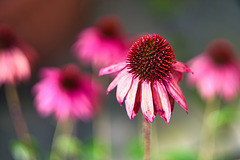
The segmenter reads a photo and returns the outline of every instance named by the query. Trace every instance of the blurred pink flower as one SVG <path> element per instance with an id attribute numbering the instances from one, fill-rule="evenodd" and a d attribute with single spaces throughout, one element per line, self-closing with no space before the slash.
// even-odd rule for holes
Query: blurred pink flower
<path id="1" fill-rule="evenodd" d="M 110 15 L 101 18 L 96 22 L 95 26 L 91 27 L 85 29 L 79 34 L 77 42 L 73 45 L 73 49 L 80 61 L 84 64 L 92 64 L 93 67 L 97 69 L 104 67 L 110 64 L 117 63 L 126 58 L 126 50 L 127 52 L 129 42 L 128 42 L 122 25 L 120 21 L 117 17 Z"/>
<path id="2" fill-rule="evenodd" d="M 29 79 L 31 74 L 31 64 L 29 63 L 33 62 L 33 57 L 37 55 L 36 54 L 34 50 L 29 46 L 17 37 L 17 36 L 12 30 L 9 26 L 4 24 L 0 26 L 0 85 L 4 83 L 8 83 L 12 84 L 17 82 L 20 81 Z"/>
<path id="3" fill-rule="evenodd" d="M 35 102 L 38 112 L 43 116 L 47 116 L 51 114 L 54 114 L 57 120 L 61 121 L 65 121 L 70 118 L 73 119 L 79 119 L 85 121 L 91 119 L 96 112 L 98 108 L 98 103 L 100 99 L 100 85 L 88 76 L 80 72 L 76 65 L 70 64 L 61 69 L 57 68 L 46 68 L 41 71 L 42 80 L 35 85 L 33 89 L 35 96 Z"/>
<path id="4" fill-rule="evenodd" d="M 115 78 L 107 88 L 107 94 L 117 86 L 117 91 L 116 95 L 118 102 L 122 105 L 124 98 L 127 113 L 130 119 L 133 119 L 141 108 L 146 120 L 152 122 L 157 112 L 168 124 L 174 107 L 174 99 L 178 102 L 180 106 L 184 108 L 188 113 L 187 105 L 183 94 L 177 83 L 182 79 L 182 72 L 192 72 L 184 63 L 175 60 L 175 55 L 171 47 L 167 41 L 160 36 L 155 34 L 149 34 L 142 37 L 132 45 L 128 54 L 126 61 L 101 69 L 99 73 L 99 76 L 116 72 L 119 72 Z"/>
<path id="5" fill-rule="evenodd" d="M 224 39 L 216 39 L 209 44 L 204 52 L 196 57 L 189 61 L 189 64 L 194 73 L 194 74 L 188 76 L 188 81 L 191 85 L 196 86 L 200 93 L 203 99 L 212 99 L 219 95 L 226 100 L 230 100 L 237 96 L 237 94 L 240 88 L 240 62 L 238 58 L 235 53 L 235 50 L 232 44 L 228 41 Z"/>

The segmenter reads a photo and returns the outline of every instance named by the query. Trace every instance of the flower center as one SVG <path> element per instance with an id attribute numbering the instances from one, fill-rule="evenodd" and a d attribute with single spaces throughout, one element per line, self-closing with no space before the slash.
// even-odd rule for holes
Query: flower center
<path id="1" fill-rule="evenodd" d="M 8 28 L 0 28 L 0 50 L 5 49 L 7 49 L 14 45 L 16 39 L 14 35 L 12 35 L 14 34 L 10 32 Z"/>
<path id="2" fill-rule="evenodd" d="M 123 33 L 121 33 L 123 29 L 122 30 L 122 25 L 118 19 L 117 17 L 113 16 L 106 16 L 104 17 L 99 19 L 96 23 L 96 25 L 99 29 L 102 35 L 105 37 L 113 38 L 114 37 L 118 37 Z"/>
<path id="3" fill-rule="evenodd" d="M 155 34 L 149 34 L 142 37 L 136 42 L 134 43 L 130 49 L 127 59 L 127 66 L 130 70 L 128 71 L 133 74 L 135 78 L 138 77 L 142 80 L 151 81 L 157 81 L 165 79 L 169 74 L 172 68 L 172 64 L 175 63 L 175 55 L 173 52 L 172 48 L 167 41 L 160 36 Z"/>
<path id="4" fill-rule="evenodd" d="M 210 44 L 206 49 L 206 51 L 212 58 L 215 63 L 219 65 L 223 65 L 227 63 L 232 62 L 235 60 L 235 50 L 233 46 L 229 41 L 222 39 L 217 39 L 210 43 Z"/>
<path id="5" fill-rule="evenodd" d="M 68 65 L 70 66 L 66 66 L 62 71 L 62 76 L 60 82 L 60 83 L 63 88 L 64 89 L 68 91 L 73 91 L 79 89 L 80 85 L 80 78 L 79 73 L 76 67 L 72 65 Z"/>
<path id="6" fill-rule="evenodd" d="M 11 37 L 2 37 L 0 34 L 0 50 L 3 49 L 7 49 L 11 47 L 13 43 L 13 41 Z"/>
<path id="7" fill-rule="evenodd" d="M 78 88 L 79 85 L 76 79 L 72 78 L 64 78 L 63 80 L 62 78 L 61 84 L 63 88 L 69 91 L 71 91 L 77 88 Z"/>

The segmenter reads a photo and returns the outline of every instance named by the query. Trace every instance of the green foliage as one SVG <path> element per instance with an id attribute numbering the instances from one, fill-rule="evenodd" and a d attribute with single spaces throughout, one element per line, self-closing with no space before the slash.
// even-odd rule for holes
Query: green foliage
<path id="1" fill-rule="evenodd" d="M 153 154 L 153 158 L 151 159 L 156 160 L 196 160 L 197 158 L 197 153 L 191 149 L 173 149 L 170 151 L 162 152 L 158 154 Z"/>
<path id="2" fill-rule="evenodd" d="M 33 160 L 37 159 L 36 157 L 38 154 L 38 148 L 36 143 L 34 140 L 34 144 L 30 144 L 24 141 L 18 140 L 13 140 L 11 143 L 10 148 L 11 146 L 11 153 L 14 159 L 15 160 Z"/>
<path id="3" fill-rule="evenodd" d="M 78 138 L 66 135 L 61 135 L 57 137 L 55 146 L 54 147 L 53 153 L 51 155 L 51 159 L 58 160 L 65 158 L 74 159 L 78 160 L 80 155 L 83 151 L 83 147 L 82 143 L 78 140 Z"/>
<path id="4" fill-rule="evenodd" d="M 219 109 L 221 110 L 214 111 L 209 115 L 208 119 L 209 125 L 219 127 L 226 125 L 229 125 L 235 121 L 238 115 L 237 109 L 236 107 L 226 106 L 226 107 Z"/>
<path id="5" fill-rule="evenodd" d="M 93 140 L 88 141 L 85 145 L 83 149 L 83 154 L 81 155 L 82 159 L 87 160 L 92 160 L 90 159 L 99 160 L 106 160 L 111 158 L 109 158 L 110 152 L 107 147 L 107 145 L 103 142 L 100 141 L 96 139 L 91 139 Z"/>
<path id="6" fill-rule="evenodd" d="M 128 159 L 135 160 L 140 160 L 142 159 L 144 155 L 144 151 L 143 142 L 138 139 L 135 139 L 131 141 L 127 144 L 126 150 L 127 156 L 130 158 Z"/>

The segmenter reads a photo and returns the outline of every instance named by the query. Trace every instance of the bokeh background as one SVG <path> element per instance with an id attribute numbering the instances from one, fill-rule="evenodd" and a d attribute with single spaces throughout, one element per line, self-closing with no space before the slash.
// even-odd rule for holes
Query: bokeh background
<path id="1" fill-rule="evenodd" d="M 36 49 L 39 55 L 39 60 L 33 72 L 31 80 L 18 86 L 18 90 L 22 105 L 22 109 L 31 134 L 38 142 L 43 153 L 50 149 L 55 127 L 55 121 L 53 117 L 44 118 L 40 117 L 36 111 L 33 102 L 32 87 L 39 79 L 38 75 L 39 71 L 42 67 L 56 66 L 62 66 L 70 62 L 74 62 L 81 65 L 72 54 L 71 46 L 75 41 L 79 32 L 83 29 L 92 25 L 96 19 L 102 16 L 110 14 L 118 16 L 122 22 L 127 32 L 132 36 L 143 33 L 156 33 L 161 35 L 169 41 L 172 46 L 178 61 L 186 62 L 203 51 L 206 45 L 211 41 L 217 38 L 225 38 L 231 41 L 239 55 L 240 49 L 239 41 L 240 33 L 240 0 L 181 0 L 130 0 L 70 0 L 0 0 L 0 24 L 5 23 L 10 25 L 22 38 Z M 153 137 L 152 151 L 155 156 L 165 153 L 174 152 L 191 155 L 196 151 L 199 145 L 202 121 L 205 103 L 199 96 L 195 89 L 188 87 L 184 78 L 180 85 L 188 103 L 189 111 L 188 115 L 177 103 L 170 122 L 168 125 L 158 115 L 152 125 L 152 139 Z M 93 130 L 96 130 L 98 138 L 111 145 L 112 159 L 116 160 L 133 159 L 128 157 L 138 148 L 142 146 L 135 145 L 141 134 L 141 114 L 137 115 L 134 120 L 129 120 L 124 107 L 120 107 L 115 97 L 115 92 L 111 92 L 108 96 L 104 97 L 101 110 L 96 117 L 98 119 L 97 124 L 82 122 L 78 122 L 76 128 L 77 135 L 83 142 L 94 136 Z M 226 107 L 235 107 L 235 118 L 230 118 L 234 115 L 229 114 L 229 119 L 233 121 L 220 127 L 216 135 L 216 152 L 218 159 L 228 160 L 240 158 L 240 131 L 239 127 L 240 123 L 239 115 L 240 105 L 240 100 L 238 99 L 228 104 L 222 104 Z M 10 143 L 16 136 L 6 102 L 6 99 L 3 85 L 0 89 L 0 159 L 7 160 L 11 160 L 10 147 Z M 89 69 L 83 67 L 83 70 L 89 71 Z M 98 78 L 102 82 L 104 78 Z"/>

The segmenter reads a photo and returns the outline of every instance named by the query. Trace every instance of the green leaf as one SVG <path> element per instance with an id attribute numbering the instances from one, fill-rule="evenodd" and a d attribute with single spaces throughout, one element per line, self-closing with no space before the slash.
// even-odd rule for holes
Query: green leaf
<path id="1" fill-rule="evenodd" d="M 84 148 L 84 151 L 82 155 L 82 159 L 88 159 L 101 160 L 105 160 L 111 158 L 109 157 L 110 155 L 110 151 L 106 144 L 103 142 L 96 139 L 91 139 L 91 140 L 87 142 Z"/>
<path id="2" fill-rule="evenodd" d="M 31 146 L 27 143 L 19 140 L 14 140 L 13 142 L 12 140 L 11 147 L 11 153 L 14 159 L 17 160 L 31 160 L 36 159 L 35 156 L 36 158 L 36 153 L 34 149 L 35 148 Z"/>
<path id="3" fill-rule="evenodd" d="M 196 160 L 197 158 L 197 152 L 196 152 L 191 149 L 172 149 L 171 151 L 167 151 L 163 153 L 164 152 L 159 153 L 159 155 L 158 156 L 154 155 L 153 156 L 153 160 L 167 160 L 165 159 L 170 160 Z"/>
<path id="4" fill-rule="evenodd" d="M 209 115 L 208 119 L 209 125 L 217 127 L 221 127 L 225 125 L 230 125 L 228 124 L 234 123 L 234 122 L 236 119 L 238 115 L 237 108 L 235 107 L 230 107 L 228 106 L 216 111 L 214 111 Z"/>
<path id="5" fill-rule="evenodd" d="M 67 156 L 68 157 L 75 157 L 79 156 L 82 151 L 82 145 L 78 138 L 66 135 L 61 135 L 57 137 L 55 147 L 55 151 L 54 149 L 55 154 L 58 154 L 58 156 L 63 157 Z"/>
<path id="6" fill-rule="evenodd" d="M 238 112 L 236 111 L 238 111 L 236 107 L 225 107 L 221 109 L 219 113 L 218 124 L 219 127 L 224 125 L 228 125 L 232 123 L 235 123 L 233 122 L 237 119 L 238 115 Z"/>
<path id="7" fill-rule="evenodd" d="M 139 160 L 143 158 L 144 154 L 144 148 L 143 143 L 142 141 L 138 139 L 133 139 L 135 140 L 129 141 L 131 142 L 127 144 L 126 151 L 129 158 L 130 159 L 138 160 L 139 158 Z"/>

